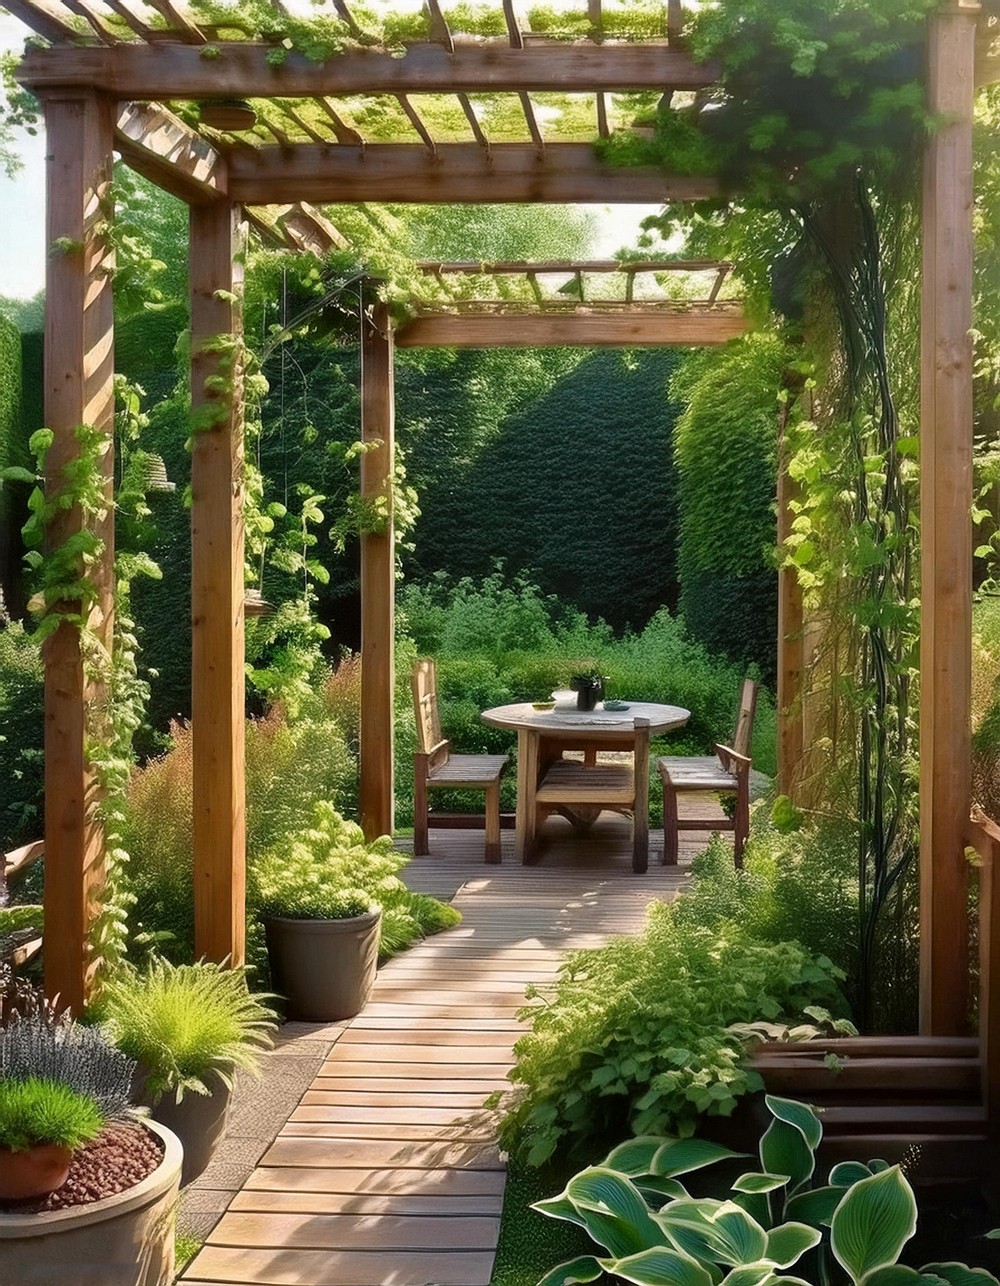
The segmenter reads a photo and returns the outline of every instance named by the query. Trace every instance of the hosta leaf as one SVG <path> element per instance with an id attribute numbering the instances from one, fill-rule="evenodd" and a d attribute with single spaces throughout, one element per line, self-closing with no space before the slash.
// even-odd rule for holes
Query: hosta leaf
<path id="1" fill-rule="evenodd" d="M 564 1263 L 549 1272 L 538 1282 L 538 1286 L 573 1286 L 577 1283 L 588 1283 L 600 1280 L 604 1275 L 604 1270 L 594 1256 L 582 1256 Z"/>
<path id="2" fill-rule="evenodd" d="M 789 1189 L 792 1194 L 812 1177 L 815 1166 L 814 1151 L 798 1128 L 779 1119 L 771 1122 L 760 1143 L 760 1156 L 764 1170 L 771 1173 L 789 1175 Z"/>
<path id="3" fill-rule="evenodd" d="M 580 1213 L 564 1193 L 555 1197 L 541 1200 L 532 1204 L 531 1208 L 549 1217 L 563 1219 L 583 1226 L 584 1221 Z"/>
<path id="4" fill-rule="evenodd" d="M 912 1190 L 897 1165 L 858 1182 L 846 1192 L 831 1221 L 831 1247 L 836 1258 L 856 1283 L 882 1266 L 894 1265 L 902 1248 L 915 1231 L 917 1210 Z"/>
<path id="5" fill-rule="evenodd" d="M 848 1161 L 837 1164 L 831 1169 L 829 1177 L 829 1184 L 839 1188 L 846 1188 L 857 1182 L 870 1176 L 873 1172 L 868 1166 L 861 1162 L 853 1161 Z"/>
<path id="6" fill-rule="evenodd" d="M 704 1139 L 689 1138 L 685 1139 L 669 1139 L 662 1142 L 653 1159 L 650 1172 L 659 1176 L 672 1177 L 699 1169 L 718 1161 L 748 1155 L 739 1153 Z"/>
<path id="7" fill-rule="evenodd" d="M 709 1272 L 693 1258 L 681 1252 L 665 1247 L 656 1247 L 622 1259 L 600 1260 L 602 1268 L 616 1277 L 639 1286 L 713 1286 L 713 1279 Z"/>
<path id="8" fill-rule="evenodd" d="M 756 1172 L 751 1172 L 743 1175 L 734 1181 L 732 1187 L 733 1191 L 745 1193 L 766 1193 L 777 1189 L 785 1185 L 788 1181 L 790 1176 Z"/>
<path id="9" fill-rule="evenodd" d="M 603 1166 L 617 1171 L 633 1178 L 637 1176 L 651 1174 L 653 1157 L 665 1142 L 663 1136 L 641 1136 L 629 1140 L 615 1148 L 602 1162 Z"/>
<path id="10" fill-rule="evenodd" d="M 997 1278 L 986 1269 L 972 1267 L 956 1262 L 926 1264 L 921 1271 L 923 1275 L 932 1275 L 945 1281 L 950 1286 L 995 1286 Z"/>
<path id="11" fill-rule="evenodd" d="M 786 1213 L 789 1217 L 805 1222 L 813 1226 L 829 1225 L 836 1209 L 845 1194 L 845 1189 L 831 1186 L 826 1186 L 796 1195 L 787 1204 Z"/>
<path id="12" fill-rule="evenodd" d="M 818 1147 L 822 1137 L 822 1126 L 818 1116 L 813 1108 L 800 1102 L 766 1094 L 765 1102 L 769 1110 L 776 1119 L 784 1122 L 799 1130 L 809 1147 L 814 1150 Z"/>
<path id="13" fill-rule="evenodd" d="M 646 1175 L 632 1180 L 637 1188 L 648 1201 L 654 1204 L 663 1205 L 663 1199 L 677 1199 L 688 1198 L 690 1194 L 678 1180 L 670 1178 L 650 1176 Z"/>
<path id="14" fill-rule="evenodd" d="M 907 1266 L 898 1264 L 887 1266 L 877 1269 L 865 1278 L 865 1286 L 945 1286 L 943 1279 L 933 1276 L 925 1276 L 919 1271 Z"/>
<path id="15" fill-rule="evenodd" d="M 738 1266 L 763 1259 L 767 1253 L 768 1237 L 762 1226 L 740 1207 L 731 1202 L 726 1202 L 710 1219 L 717 1236 L 718 1257 L 720 1262 Z"/>
<path id="16" fill-rule="evenodd" d="M 662 1240 L 660 1228 L 654 1221 L 642 1196 L 627 1177 L 603 1167 L 592 1167 L 579 1173 L 567 1184 L 566 1195 L 576 1208 L 590 1236 L 616 1257 L 623 1257 L 660 1244 Z"/>
<path id="17" fill-rule="evenodd" d="M 821 1233 L 816 1229 L 799 1222 L 787 1222 L 769 1231 L 767 1235 L 766 1258 L 773 1261 L 778 1268 L 787 1268 L 795 1264 L 803 1253 L 821 1241 Z"/>
<path id="18" fill-rule="evenodd" d="M 721 1286 L 764 1286 L 773 1279 L 775 1266 L 771 1260 L 765 1259 L 752 1264 L 745 1265 L 734 1268 L 723 1279 Z"/>
<path id="19" fill-rule="evenodd" d="M 714 1260 L 715 1233 L 709 1217 L 716 1212 L 722 1203 L 713 1199 L 688 1199 L 674 1202 L 666 1206 L 654 1219 L 663 1230 L 672 1246 L 699 1260 Z"/>

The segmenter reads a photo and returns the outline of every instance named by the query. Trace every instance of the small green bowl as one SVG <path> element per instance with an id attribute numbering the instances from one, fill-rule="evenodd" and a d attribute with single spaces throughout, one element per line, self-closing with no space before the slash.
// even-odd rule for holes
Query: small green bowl
<path id="1" fill-rule="evenodd" d="M 549 711 L 554 709 L 556 703 L 553 699 L 548 701 L 540 701 L 532 702 L 532 708 L 537 711 Z"/>

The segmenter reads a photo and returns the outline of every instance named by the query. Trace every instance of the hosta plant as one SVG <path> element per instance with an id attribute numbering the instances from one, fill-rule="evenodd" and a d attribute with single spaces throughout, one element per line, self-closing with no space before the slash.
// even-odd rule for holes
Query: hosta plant
<path id="1" fill-rule="evenodd" d="M 916 1229 L 917 1209 L 913 1191 L 900 1167 L 878 1160 L 836 1164 L 823 1185 L 815 1186 L 816 1154 L 823 1132 L 819 1118 L 811 1106 L 768 1095 L 766 1101 L 772 1119 L 759 1145 L 759 1167 L 740 1175 L 724 1198 L 691 1197 L 681 1178 L 741 1154 L 699 1138 L 638 1137 L 614 1149 L 601 1165 L 590 1167 L 573 1177 L 561 1195 L 534 1205 L 542 1214 L 579 1224 L 602 1250 L 564 1263 L 546 1274 L 539 1286 L 616 1281 L 646 1286 L 826 1286 L 839 1282 L 860 1286 L 983 1286 L 997 1281 L 989 1272 L 955 1263 L 932 1263 L 919 1270 L 899 1264 L 899 1257 Z"/>

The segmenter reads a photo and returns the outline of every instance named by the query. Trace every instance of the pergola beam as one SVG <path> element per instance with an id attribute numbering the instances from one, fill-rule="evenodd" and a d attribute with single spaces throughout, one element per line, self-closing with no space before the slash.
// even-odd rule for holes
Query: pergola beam
<path id="1" fill-rule="evenodd" d="M 162 105 L 129 102 L 121 106 L 115 128 L 115 144 L 128 165 L 148 179 L 189 204 L 199 204 L 225 198 L 227 185 L 227 167 L 225 158 L 205 139 L 192 130 Z"/>
<path id="2" fill-rule="evenodd" d="M 476 143 L 438 143 L 433 160 L 421 146 L 385 143 L 361 147 L 298 145 L 292 150 L 271 145 L 229 157 L 229 195 L 245 204 L 267 204 L 294 192 L 296 199 L 313 202 L 520 203 L 622 203 L 641 204 L 709 199 L 720 194 L 717 180 L 708 177 L 672 176 L 652 167 L 615 167 L 601 161 L 591 145 L 584 143 L 550 143 L 541 157 L 534 144 L 494 143 L 488 150 Z"/>
<path id="3" fill-rule="evenodd" d="M 561 314 L 548 311 L 534 313 L 512 312 L 497 315 L 468 313 L 427 314 L 413 318 L 396 332 L 397 347 L 451 347 L 456 348 L 573 346 L 596 347 L 647 347 L 720 345 L 745 333 L 750 328 L 741 311 L 728 310 L 724 312 L 608 311 L 596 307 L 594 312 Z"/>
<path id="4" fill-rule="evenodd" d="M 371 49 L 348 50 L 320 64 L 291 51 L 282 63 L 274 63 L 272 45 L 220 41 L 216 58 L 204 59 L 198 46 L 162 43 L 120 45 L 116 47 L 62 47 L 28 51 L 18 71 L 18 80 L 35 90 L 51 86 L 96 87 L 121 100 L 202 99 L 212 97 L 286 98 L 388 93 L 598 92 L 704 88 L 718 80 L 717 64 L 697 64 L 689 55 L 663 44 L 608 44 L 547 42 L 518 49 L 493 41 L 457 45 L 451 54 L 440 44 L 411 45 L 403 58 Z"/>

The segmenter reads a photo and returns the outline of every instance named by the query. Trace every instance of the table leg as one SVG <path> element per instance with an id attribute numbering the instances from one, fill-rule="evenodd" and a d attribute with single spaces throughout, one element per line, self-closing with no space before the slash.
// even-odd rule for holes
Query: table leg
<path id="1" fill-rule="evenodd" d="M 533 859 L 536 840 L 537 816 L 536 796 L 538 777 L 538 757 L 539 745 L 537 733 L 530 728 L 520 728 L 518 732 L 518 762 L 517 803 L 515 837 L 515 855 L 525 865 Z"/>

